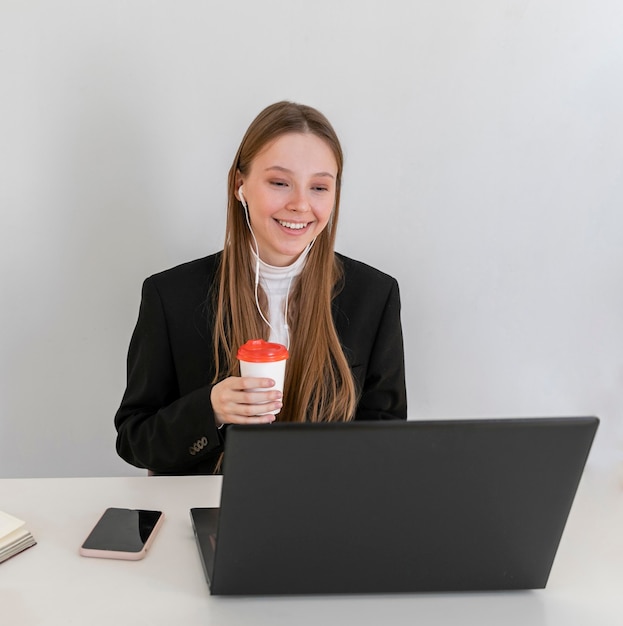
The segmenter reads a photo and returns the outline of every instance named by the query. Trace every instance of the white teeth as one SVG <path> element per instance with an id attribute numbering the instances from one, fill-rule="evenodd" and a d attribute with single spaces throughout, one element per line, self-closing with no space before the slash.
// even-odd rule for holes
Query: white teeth
<path id="1" fill-rule="evenodd" d="M 307 223 L 296 223 L 288 222 L 280 220 L 277 220 L 279 224 L 287 228 L 298 230 L 298 229 L 302 229 L 307 226 Z"/>

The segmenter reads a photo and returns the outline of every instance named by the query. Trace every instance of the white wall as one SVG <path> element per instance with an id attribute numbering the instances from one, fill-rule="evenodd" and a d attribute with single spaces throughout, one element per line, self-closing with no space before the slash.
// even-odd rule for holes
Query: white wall
<path id="1" fill-rule="evenodd" d="M 623 4 L 618 0 L 384 0 L 276 0 L 227 2 L 178 0 L 0 0 L 0 476 L 130 475 L 139 472 L 115 457 L 113 418 L 124 389 L 126 348 L 136 319 L 142 280 L 152 272 L 221 249 L 226 175 L 245 128 L 263 106 L 284 98 L 315 105 L 329 116 L 342 139 L 347 157 L 339 249 L 397 276 L 402 290 L 410 417 L 598 414 L 603 420 L 591 461 L 623 460 Z"/>

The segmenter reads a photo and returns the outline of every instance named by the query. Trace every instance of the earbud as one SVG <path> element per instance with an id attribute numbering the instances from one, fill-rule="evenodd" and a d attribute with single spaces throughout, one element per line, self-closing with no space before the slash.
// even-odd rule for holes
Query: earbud
<path id="1" fill-rule="evenodd" d="M 241 185 L 238 190 L 238 194 L 240 201 L 245 209 L 246 211 L 247 207 L 246 201 L 243 194 L 243 185 Z"/>

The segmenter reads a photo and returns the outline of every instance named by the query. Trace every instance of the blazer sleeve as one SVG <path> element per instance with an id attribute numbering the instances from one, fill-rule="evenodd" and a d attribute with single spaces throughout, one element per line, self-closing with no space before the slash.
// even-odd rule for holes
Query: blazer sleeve
<path id="1" fill-rule="evenodd" d="M 355 420 L 407 419 L 407 405 L 403 338 L 400 315 L 401 307 L 398 283 L 393 278 L 382 311 L 378 325 L 370 329 L 374 334 L 367 364 L 363 378 L 360 398 L 356 412 Z"/>
<path id="2" fill-rule="evenodd" d="M 129 347 L 127 362 L 127 387 L 114 420 L 118 435 L 116 445 L 118 454 L 130 464 L 159 473 L 195 473 L 198 465 L 214 467 L 222 449 L 223 442 L 216 426 L 210 396 L 212 386 L 208 383 L 180 393 L 177 368 L 172 348 L 169 325 L 159 290 L 153 278 L 144 282 L 138 319 Z"/>

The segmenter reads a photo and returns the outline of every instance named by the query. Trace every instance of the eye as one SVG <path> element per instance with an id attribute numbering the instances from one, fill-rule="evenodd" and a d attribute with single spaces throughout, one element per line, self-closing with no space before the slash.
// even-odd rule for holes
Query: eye
<path id="1" fill-rule="evenodd" d="M 270 185 L 278 187 L 286 187 L 287 185 L 286 181 L 274 180 L 269 182 Z"/>
<path id="2" fill-rule="evenodd" d="M 313 191 L 320 192 L 324 192 L 329 191 L 329 188 L 327 186 L 323 185 L 319 185 L 317 186 L 313 186 L 312 189 Z"/>

